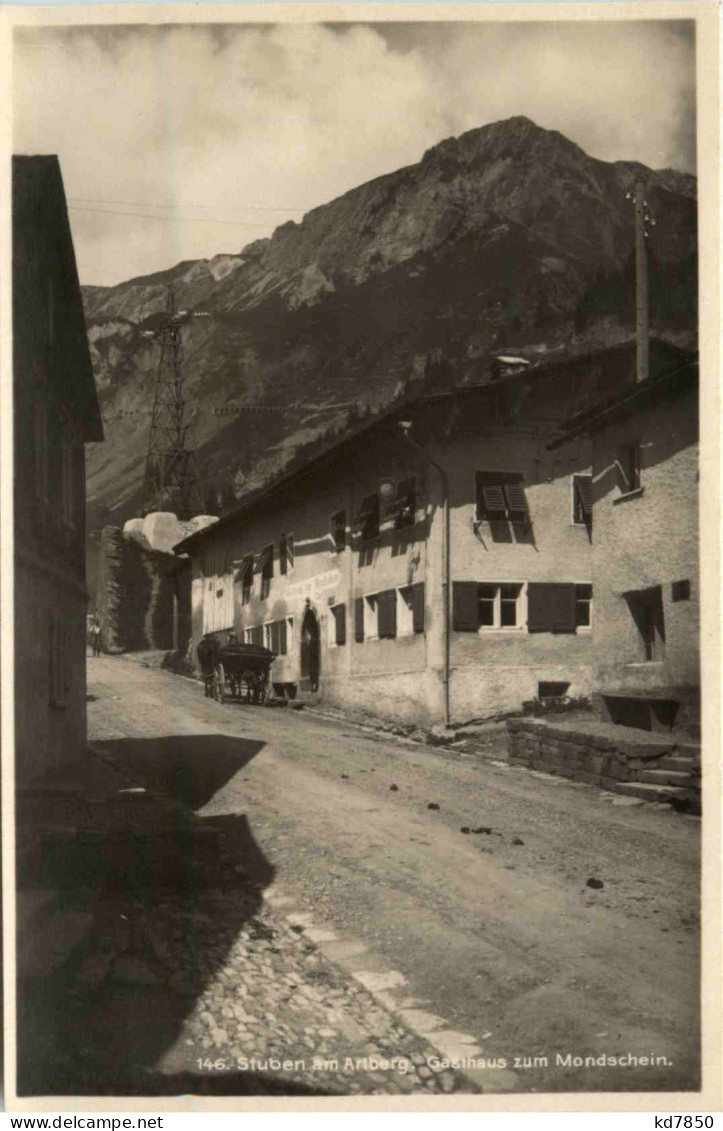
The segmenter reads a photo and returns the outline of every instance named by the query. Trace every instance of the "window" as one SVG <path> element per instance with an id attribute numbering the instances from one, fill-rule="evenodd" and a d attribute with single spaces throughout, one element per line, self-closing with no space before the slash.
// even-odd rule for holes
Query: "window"
<path id="1" fill-rule="evenodd" d="M 407 636 L 424 632 L 425 613 L 424 592 L 424 583 L 418 583 L 398 589 L 397 627 L 399 636 Z"/>
<path id="2" fill-rule="evenodd" d="M 251 554 L 245 556 L 242 560 L 238 576 L 242 589 L 242 604 L 246 604 L 250 602 L 253 587 L 254 575 L 254 556 Z"/>
<path id="3" fill-rule="evenodd" d="M 380 639 L 397 637 L 397 615 L 396 590 L 389 590 L 376 595 L 377 629 L 377 634 Z"/>
<path id="4" fill-rule="evenodd" d="M 640 459 L 640 446 L 636 443 L 619 448 L 618 455 L 619 485 L 622 494 L 638 490 L 641 486 Z"/>
<path id="5" fill-rule="evenodd" d="M 269 594 L 271 581 L 273 577 L 273 563 L 274 559 L 273 552 L 273 543 L 265 547 L 260 554 L 256 564 L 256 572 L 261 574 L 261 591 L 260 595 L 262 599 L 267 598 Z"/>
<path id="6" fill-rule="evenodd" d="M 342 510 L 337 512 L 331 516 L 330 523 L 330 530 L 333 546 L 333 551 L 339 553 L 345 549 L 346 543 L 346 511 Z"/>
<path id="7" fill-rule="evenodd" d="M 454 582 L 453 587 L 453 626 L 456 631 L 470 631 L 475 632 L 481 629 L 520 628 L 522 617 L 520 607 L 523 590 L 522 583 L 496 583 Z"/>
<path id="8" fill-rule="evenodd" d="M 591 627 L 592 621 L 592 584 L 575 584 L 575 623 L 576 627 Z"/>
<path id="9" fill-rule="evenodd" d="M 523 474 L 515 472 L 496 472 L 478 471 L 476 475 L 476 515 L 478 519 L 483 519 L 493 522 L 498 521 L 525 522 L 529 520 L 529 514 L 525 492 Z"/>
<path id="10" fill-rule="evenodd" d="M 293 534 L 282 534 L 279 546 L 279 552 L 280 574 L 285 575 L 293 571 L 294 565 L 294 538 Z"/>
<path id="11" fill-rule="evenodd" d="M 287 643 L 287 621 L 285 618 L 273 622 L 269 622 L 264 625 L 264 646 L 278 655 L 286 655 L 288 650 Z"/>
<path id="12" fill-rule="evenodd" d="M 361 639 L 375 639 L 394 638 L 397 634 L 397 591 L 394 589 L 370 595 L 362 599 L 364 620 Z"/>
<path id="13" fill-rule="evenodd" d="M 656 586 L 646 590 L 630 592 L 624 595 L 639 634 L 641 648 L 640 659 L 644 662 L 663 661 L 665 652 L 665 628 L 661 586 Z"/>
<path id="14" fill-rule="evenodd" d="M 45 406 L 36 400 L 33 409 L 34 459 L 36 496 L 43 501 L 48 502 L 49 459 L 48 442 L 48 421 Z"/>
<path id="15" fill-rule="evenodd" d="M 253 626 L 245 629 L 245 642 L 248 643 L 264 646 L 265 634 L 265 627 L 262 623 L 261 625 Z"/>
<path id="16" fill-rule="evenodd" d="M 49 648 L 48 652 L 49 696 L 49 701 L 52 706 L 61 707 L 66 706 L 69 687 L 68 652 L 68 626 L 56 615 L 51 613 L 49 619 Z"/>
<path id="17" fill-rule="evenodd" d="M 394 529 L 401 529 L 415 525 L 416 516 L 416 495 L 415 480 L 414 477 L 398 482 L 396 496 L 389 506 L 387 512 L 394 517 Z"/>
<path id="18" fill-rule="evenodd" d="M 671 597 L 673 603 L 690 600 L 691 592 L 691 584 L 689 579 L 672 582 L 671 587 Z"/>
<path id="19" fill-rule="evenodd" d="M 572 506 L 573 516 L 572 520 L 574 525 L 584 525 L 588 527 L 592 526 L 592 475 L 573 475 L 572 482 L 572 489 L 573 495 Z"/>
<path id="20" fill-rule="evenodd" d="M 576 632 L 576 585 L 569 583 L 529 583 L 527 588 L 528 606 L 528 631 L 559 633 Z"/>
<path id="21" fill-rule="evenodd" d="M 63 520 L 66 525 L 71 527 L 75 526 L 76 513 L 75 474 L 75 449 L 66 443 L 62 446 L 61 459 L 61 495 Z"/>
<path id="22" fill-rule="evenodd" d="M 340 646 L 346 644 L 346 608 L 345 603 L 330 607 L 331 618 L 331 638 L 330 642 L 335 645 Z"/>
<path id="23" fill-rule="evenodd" d="M 378 494 L 375 493 L 367 496 L 363 499 L 357 516 L 356 527 L 359 536 L 362 541 L 370 541 L 379 536 L 379 523 L 380 519 Z"/>

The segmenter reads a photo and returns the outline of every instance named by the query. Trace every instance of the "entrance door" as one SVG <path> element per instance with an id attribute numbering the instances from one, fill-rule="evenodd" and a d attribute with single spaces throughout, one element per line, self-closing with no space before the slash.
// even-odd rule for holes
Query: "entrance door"
<path id="1" fill-rule="evenodd" d="M 301 639 L 301 679 L 309 682 L 309 689 L 313 692 L 318 691 L 320 668 L 320 634 L 318 618 L 312 608 L 307 608 L 302 622 Z"/>

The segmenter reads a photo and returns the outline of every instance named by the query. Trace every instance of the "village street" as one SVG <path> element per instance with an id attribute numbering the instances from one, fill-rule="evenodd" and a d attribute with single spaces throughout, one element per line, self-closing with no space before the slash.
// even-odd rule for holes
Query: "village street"
<path id="1" fill-rule="evenodd" d="M 118 658 L 89 659 L 89 741 L 140 786 L 162 792 L 191 807 L 200 819 L 244 816 L 250 834 L 248 856 L 238 866 L 255 875 L 281 914 L 295 916 L 350 973 L 365 971 L 370 989 L 393 991 L 410 1025 L 430 1028 L 429 1013 L 441 1029 L 467 1035 L 485 1057 L 507 1065 L 488 1072 L 489 1090 L 684 1090 L 696 1087 L 698 951 L 699 820 L 659 806 L 618 803 L 591 786 L 550 778 L 504 764 L 504 731 L 493 738 L 488 756 L 464 754 L 376 734 L 305 710 L 269 709 L 205 699 L 200 684 Z M 603 1055 L 668 1058 L 653 1065 L 619 1067 L 602 1063 Z M 556 1063 L 556 1054 L 601 1057 L 599 1067 Z"/>

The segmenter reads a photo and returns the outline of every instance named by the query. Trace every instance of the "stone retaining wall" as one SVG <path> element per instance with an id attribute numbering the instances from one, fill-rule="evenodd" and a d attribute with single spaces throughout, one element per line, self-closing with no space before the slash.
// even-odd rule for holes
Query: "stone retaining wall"
<path id="1" fill-rule="evenodd" d="M 591 723 L 513 719 L 507 722 L 509 762 L 621 792 L 634 792 L 628 788 L 620 789 L 622 783 L 639 783 L 651 791 L 656 787 L 650 784 L 646 771 L 664 771 L 669 759 L 692 760 L 686 782 L 681 781 L 681 770 L 669 774 L 671 796 L 678 791 L 691 791 L 692 795 L 700 794 L 700 753 L 697 744 L 669 736 L 591 720 Z"/>
<path id="2" fill-rule="evenodd" d="M 97 606 L 101 622 L 103 650 L 110 654 L 135 650 L 158 649 L 170 650 L 173 646 L 173 600 L 176 583 L 172 572 L 178 563 L 174 555 L 142 548 L 134 541 L 123 537 L 121 530 L 113 527 L 104 527 L 101 536 Z"/>

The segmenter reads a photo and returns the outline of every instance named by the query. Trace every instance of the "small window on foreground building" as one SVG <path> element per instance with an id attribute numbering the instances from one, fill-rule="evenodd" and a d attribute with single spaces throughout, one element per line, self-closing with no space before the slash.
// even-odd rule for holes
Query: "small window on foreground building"
<path id="1" fill-rule="evenodd" d="M 572 475 L 572 499 L 573 525 L 584 525 L 590 528 L 592 524 L 593 511 L 592 506 L 592 475 Z"/>
<path id="2" fill-rule="evenodd" d="M 665 650 L 665 628 L 661 586 L 655 586 L 648 589 L 630 592 L 624 595 L 638 632 L 640 643 L 639 659 L 643 662 L 655 662 L 664 660 Z"/>
<path id="3" fill-rule="evenodd" d="M 279 555 L 280 575 L 286 575 L 292 572 L 294 567 L 294 534 L 282 534 L 280 539 L 279 548 Z"/>
<path id="4" fill-rule="evenodd" d="M 592 584 L 575 584 L 575 621 L 576 627 L 591 627 L 592 623 Z"/>
<path id="5" fill-rule="evenodd" d="M 397 620 L 397 633 L 400 637 L 423 633 L 425 626 L 425 608 L 424 583 L 420 582 L 409 586 L 403 587 L 398 590 Z"/>
<path id="6" fill-rule="evenodd" d="M 363 627 L 364 639 L 375 639 L 394 638 L 397 634 L 397 591 L 393 589 L 369 595 L 364 598 L 364 623 Z"/>
<path id="7" fill-rule="evenodd" d="M 453 587 L 453 626 L 456 631 L 468 631 L 475 632 L 481 629 L 515 628 L 520 626 L 522 621 L 521 606 L 523 587 L 522 583 L 496 583 L 454 582 Z"/>
<path id="8" fill-rule="evenodd" d="M 330 633 L 330 643 L 336 646 L 340 646 L 346 644 L 346 606 L 344 603 L 330 607 L 331 618 Z"/>
<path id="9" fill-rule="evenodd" d="M 287 655 L 287 622 L 285 618 L 277 621 L 266 623 L 264 626 L 264 646 L 278 655 Z"/>
<path id="10" fill-rule="evenodd" d="M 522 473 L 512 472 L 478 471 L 476 475 L 476 516 L 478 520 L 519 522 L 528 520 L 529 514 Z"/>
<path id="11" fill-rule="evenodd" d="M 346 544 L 346 511 L 342 510 L 333 514 L 330 519 L 330 529 L 333 551 L 340 554 L 345 548 Z"/>
<path id="12" fill-rule="evenodd" d="M 380 528 L 380 511 L 378 494 L 374 493 L 367 496 L 363 499 L 356 520 L 356 530 L 362 542 L 368 542 L 378 537 Z"/>
<path id="13" fill-rule="evenodd" d="M 254 559 L 253 555 L 247 555 L 242 561 L 239 571 L 238 578 L 241 585 L 242 593 L 242 604 L 247 604 L 250 602 L 253 589 L 254 575 Z"/>
<path id="14" fill-rule="evenodd" d="M 576 618 L 577 610 L 576 587 L 574 583 L 531 583 L 527 587 L 528 619 L 527 624 L 528 632 L 574 633 L 576 629 Z"/>
<path id="15" fill-rule="evenodd" d="M 619 476 L 619 485 L 621 493 L 625 494 L 638 490 L 641 486 L 640 444 L 636 443 L 621 447 L 618 451 L 617 463 Z"/>
<path id="16" fill-rule="evenodd" d="M 414 526 L 416 518 L 416 492 L 415 479 L 411 477 L 398 483 L 395 497 L 388 507 L 387 513 L 394 517 L 394 529 L 402 529 L 407 527 Z"/>
<path id="17" fill-rule="evenodd" d="M 272 543 L 263 549 L 256 564 L 256 572 L 261 573 L 261 598 L 264 599 L 268 597 L 273 576 L 274 548 Z"/>

